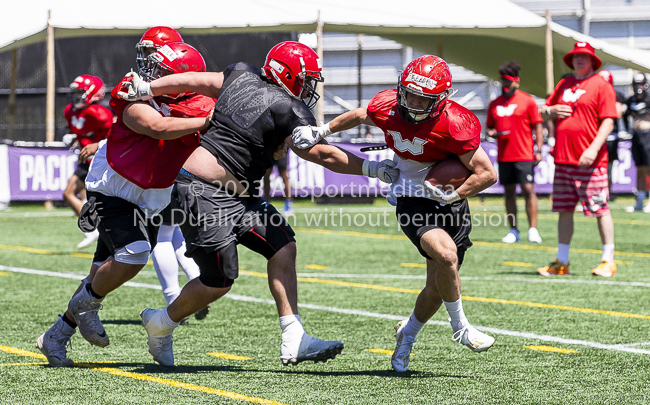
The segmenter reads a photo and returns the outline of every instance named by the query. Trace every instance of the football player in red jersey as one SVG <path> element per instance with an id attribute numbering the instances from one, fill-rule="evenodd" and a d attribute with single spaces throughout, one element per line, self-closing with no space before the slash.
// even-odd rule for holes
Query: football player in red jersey
<path id="1" fill-rule="evenodd" d="M 143 102 L 127 102 L 117 96 L 125 82 L 121 82 L 112 90 L 110 103 L 117 116 L 117 121 L 111 126 L 109 138 L 101 142 L 90 167 L 86 180 L 88 201 L 82 209 L 79 219 L 79 227 L 86 231 L 98 229 L 100 234 L 89 275 L 81 284 L 68 304 L 68 310 L 37 341 L 37 346 L 46 356 L 52 366 L 70 366 L 74 363 L 67 357 L 66 346 L 78 325 L 83 337 L 95 346 L 106 347 L 110 342 L 98 316 L 104 296 L 135 276 L 147 263 L 151 249 L 155 245 L 157 228 L 150 219 L 170 204 L 172 187 L 183 163 L 199 144 L 199 133 L 207 127 L 216 100 L 193 93 L 179 93 L 169 97 L 159 97 Z M 199 51 L 184 43 L 171 43 L 161 47 L 157 52 L 149 56 L 154 65 L 149 74 L 154 78 L 189 71 L 205 71 L 205 63 Z"/>
<path id="2" fill-rule="evenodd" d="M 490 103 L 487 112 L 487 126 L 486 135 L 497 138 L 498 146 L 498 156 L 499 180 L 505 190 L 505 202 L 507 217 L 510 227 L 508 234 L 501 240 L 505 243 L 514 243 L 520 240 L 517 222 L 516 185 L 520 185 L 525 201 L 529 225 L 528 238 L 529 242 L 542 243 L 541 237 L 537 229 L 537 216 L 538 210 L 537 197 L 534 190 L 534 167 L 541 161 L 543 144 L 542 119 L 538 106 L 532 96 L 518 89 L 520 82 L 519 76 L 520 64 L 514 61 L 503 64 L 498 68 L 501 76 L 502 94 Z M 537 150 L 533 148 L 533 132 L 536 138 Z"/>
<path id="3" fill-rule="evenodd" d="M 286 152 L 287 144 L 291 146 L 291 134 L 295 127 L 316 124 L 310 109 L 318 98 L 315 86 L 322 78 L 320 58 L 312 49 L 300 43 L 287 41 L 274 46 L 269 52 L 264 67 L 260 69 L 246 63 L 231 64 L 222 72 L 194 73 L 171 76 L 147 83 L 134 76 L 132 85 L 122 96 L 132 100 L 181 91 L 196 91 L 218 99 L 212 121 L 199 146 L 185 163 L 174 188 L 173 198 L 189 217 L 180 225 L 187 243 L 188 254 L 199 264 L 201 276 L 185 285 L 177 299 L 163 310 L 145 309 L 141 314 L 154 360 L 164 365 L 173 365 L 172 335 L 180 320 L 228 293 L 238 275 L 238 245 L 242 245 L 266 258 L 269 286 L 276 303 L 282 334 L 280 357 L 284 365 L 332 359 L 343 350 L 343 342 L 322 340 L 306 334 L 298 313 L 297 299 L 296 248 L 294 232 L 284 217 L 259 195 L 260 183 L 267 169 Z M 364 175 L 390 182 L 398 176 L 391 162 L 370 162 L 331 145 L 318 145 L 308 151 L 292 149 L 301 157 L 340 173 Z"/>
<path id="4" fill-rule="evenodd" d="M 63 194 L 64 198 L 78 217 L 84 202 L 76 196 L 84 190 L 84 184 L 92 156 L 96 153 L 100 141 L 106 138 L 113 121 L 113 114 L 111 110 L 97 103 L 103 99 L 105 91 L 104 83 L 99 77 L 88 75 L 80 75 L 71 83 L 70 88 L 72 92 L 72 103 L 65 107 L 64 115 L 71 131 L 76 135 L 76 141 L 81 148 L 75 173 L 71 176 Z M 84 239 L 77 245 L 77 249 L 85 248 L 97 240 L 99 234 L 97 230 L 85 233 Z"/>
<path id="5" fill-rule="evenodd" d="M 616 97 L 614 87 L 595 72 L 600 68 L 602 62 L 596 55 L 593 47 L 588 42 L 577 42 L 573 50 L 564 55 L 564 61 L 575 73 L 562 79 L 548 98 L 542 112 L 550 119 L 556 119 L 556 143 L 554 148 L 555 170 L 553 186 L 553 211 L 559 213 L 558 224 L 558 251 L 555 261 L 546 266 L 537 269 L 538 273 L 544 276 L 569 274 L 569 258 L 570 244 L 573 233 L 573 214 L 577 203 L 581 202 L 585 216 L 596 217 L 603 249 L 600 264 L 591 271 L 593 275 L 609 277 L 615 274 L 616 270 L 614 259 L 614 227 L 608 203 L 609 198 L 607 169 L 608 163 L 608 154 L 606 146 L 606 138 L 612 131 L 618 115 L 616 107 Z"/>
<path id="6" fill-rule="evenodd" d="M 362 124 L 377 126 L 383 130 L 387 144 L 394 152 L 400 177 L 391 187 L 389 202 L 396 206 L 397 218 L 403 231 L 427 260 L 427 279 L 425 287 L 417 298 L 415 308 L 410 318 L 399 322 L 395 328 L 397 343 L 392 359 L 392 367 L 399 372 L 407 371 L 411 350 L 417 334 L 443 303 L 448 311 L 453 332 L 453 339 L 477 352 L 489 349 L 495 340 L 471 326 L 463 312 L 458 272 L 466 251 L 472 244 L 469 238 L 471 222 L 467 198 L 496 183 L 496 174 L 487 155 L 480 146 L 480 123 L 472 112 L 450 100 L 452 77 L 445 60 L 432 55 L 426 55 L 412 61 L 401 74 L 397 89 L 381 91 L 371 100 L 367 108 L 359 108 L 343 114 L 322 127 L 302 127 L 294 131 L 293 142 L 299 147 L 310 147 L 330 133 L 346 130 Z M 457 190 L 446 190 L 430 185 L 425 179 L 427 169 L 438 161 L 454 155 L 473 173 Z"/>

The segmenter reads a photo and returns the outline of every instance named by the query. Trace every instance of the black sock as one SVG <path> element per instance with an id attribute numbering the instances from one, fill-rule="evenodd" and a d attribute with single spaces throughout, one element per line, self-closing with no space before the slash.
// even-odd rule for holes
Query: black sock
<path id="1" fill-rule="evenodd" d="M 99 299 L 103 299 L 104 297 L 97 294 L 96 294 L 92 288 L 91 284 L 90 282 L 86 284 L 86 288 L 89 293 L 95 298 Z"/>
<path id="2" fill-rule="evenodd" d="M 73 320 L 68 319 L 67 315 L 64 313 L 61 317 L 62 320 L 67 324 L 74 329 L 75 327 L 76 329 L 77 325 Z"/>

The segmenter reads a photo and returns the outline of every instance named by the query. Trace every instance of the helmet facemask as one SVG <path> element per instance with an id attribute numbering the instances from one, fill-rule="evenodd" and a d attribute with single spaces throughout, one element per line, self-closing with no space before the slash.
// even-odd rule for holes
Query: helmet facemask
<path id="1" fill-rule="evenodd" d="M 314 108 L 321 96 L 317 92 L 316 85 L 317 87 L 318 82 L 323 82 L 323 78 L 319 72 L 306 71 L 301 73 L 298 78 L 297 82 L 302 83 L 300 92 L 299 97 L 307 106 L 310 109 Z"/>
<path id="2" fill-rule="evenodd" d="M 148 81 L 147 79 L 151 74 L 154 65 L 153 61 L 148 58 L 156 52 L 158 47 L 155 46 L 152 41 L 143 41 L 136 44 L 136 58 L 138 73 L 141 77 Z"/>
<path id="3" fill-rule="evenodd" d="M 449 97 L 452 91 L 451 88 L 434 95 L 425 93 L 420 90 L 411 87 L 405 86 L 399 80 L 398 85 L 398 110 L 402 119 L 410 123 L 421 123 L 429 120 L 438 115 L 444 106 L 445 102 Z M 408 94 L 415 95 L 426 98 L 429 100 L 427 107 L 423 109 L 409 107 L 407 97 Z"/>
<path id="4" fill-rule="evenodd" d="M 91 104 L 88 100 L 88 94 L 94 90 L 96 86 L 92 85 L 86 90 L 77 86 L 72 87 L 72 103 L 75 109 L 82 109 L 87 107 Z"/>

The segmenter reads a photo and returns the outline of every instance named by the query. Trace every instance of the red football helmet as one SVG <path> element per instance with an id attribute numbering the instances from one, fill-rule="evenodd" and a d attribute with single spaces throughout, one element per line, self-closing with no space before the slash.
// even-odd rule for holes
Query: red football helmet
<path id="1" fill-rule="evenodd" d="M 136 45 L 136 59 L 139 76 L 144 76 L 148 73 L 147 70 L 153 67 L 147 57 L 157 51 L 162 46 L 169 43 L 178 42 L 184 42 L 180 34 L 174 28 L 163 26 L 157 26 L 149 29 L 144 33 L 141 39 Z"/>
<path id="2" fill-rule="evenodd" d="M 194 47 L 182 42 L 176 42 L 167 44 L 160 47 L 156 53 L 149 55 L 148 59 L 151 63 L 152 67 L 143 78 L 148 81 L 172 74 L 187 72 L 206 72 L 206 67 L 205 62 L 201 54 Z M 181 97 L 189 93 L 179 93 L 181 94 L 167 95 L 167 97 L 174 98 Z"/>
<path id="3" fill-rule="evenodd" d="M 93 103 L 103 99 L 105 91 L 104 83 L 99 77 L 88 75 L 80 75 L 70 84 L 70 88 L 72 91 L 72 103 L 75 109 L 82 109 L 87 107 Z"/>
<path id="4" fill-rule="evenodd" d="M 452 77 L 448 66 L 442 58 L 431 55 L 425 55 L 410 62 L 402 73 L 398 82 L 398 89 L 397 96 L 398 108 L 401 118 L 410 123 L 420 123 L 436 117 L 442 110 L 446 102 L 452 91 Z M 408 106 L 407 99 L 408 93 L 429 99 L 428 105 L 423 108 L 413 108 Z"/>
<path id="5" fill-rule="evenodd" d="M 263 69 L 263 75 L 270 79 L 285 90 L 288 94 L 295 98 L 304 102 L 309 108 L 313 108 L 320 97 L 316 91 L 316 84 L 323 81 L 321 60 L 315 52 L 309 47 L 303 44 L 296 42 L 287 41 L 278 44 L 271 49 L 268 54 Z"/>

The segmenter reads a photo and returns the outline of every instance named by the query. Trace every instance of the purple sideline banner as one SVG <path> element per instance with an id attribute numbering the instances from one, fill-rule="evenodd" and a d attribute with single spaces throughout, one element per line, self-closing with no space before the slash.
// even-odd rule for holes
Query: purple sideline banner
<path id="1" fill-rule="evenodd" d="M 62 193 L 76 168 L 77 156 L 62 148 L 31 148 L 3 146 L 7 153 L 0 153 L 0 168 L 4 167 L 8 170 L 0 170 L 0 187 L 9 184 L 9 200 L 62 200 Z M 292 195 L 300 197 L 315 196 L 353 196 L 380 195 L 388 190 L 388 185 L 376 179 L 370 179 L 364 176 L 343 175 L 332 172 L 318 165 L 300 159 L 289 151 L 288 162 L 288 173 L 292 188 Z M 632 193 L 636 183 L 636 170 L 631 154 L 631 141 L 622 141 L 619 145 L 619 161 L 615 162 L 612 172 L 613 186 L 612 193 Z M 539 194 L 551 194 L 554 170 L 553 158 L 548 154 L 548 146 L 544 145 L 543 160 L 535 169 L 535 189 Z M 388 149 L 363 153 L 359 151 L 363 147 L 378 145 L 333 143 L 336 145 L 361 157 L 379 161 L 392 158 L 393 152 Z M 272 196 L 282 196 L 283 185 L 275 167 L 271 177 Z M 496 167 L 497 148 L 496 143 L 483 142 L 482 146 Z M 483 193 L 496 194 L 503 194 L 503 187 L 498 183 L 488 189 Z"/>
<path id="2" fill-rule="evenodd" d="M 287 169 L 292 189 L 292 195 L 300 197 L 312 196 L 359 195 L 378 195 L 388 190 L 388 185 L 376 179 L 369 179 L 364 176 L 341 175 L 330 171 L 316 164 L 299 159 L 295 154 L 289 152 Z M 622 141 L 619 145 L 619 161 L 614 163 L 612 172 L 613 184 L 612 193 L 632 193 L 636 183 L 636 169 L 631 154 L 631 141 Z M 538 194 L 551 194 L 555 166 L 547 144 L 542 151 L 543 159 L 535 169 L 535 189 Z M 373 160 L 391 159 L 393 155 L 392 150 L 373 151 L 364 153 L 360 152 L 361 147 L 376 146 L 381 144 L 363 144 L 331 143 L 358 156 Z M 282 182 L 275 167 L 271 176 L 271 195 L 276 196 L 282 196 Z M 497 143 L 483 142 L 482 146 L 497 169 Z M 488 194 L 503 194 L 503 186 L 499 182 L 482 193 Z"/>
<path id="3" fill-rule="evenodd" d="M 53 148 L 35 148 L 9 147 L 8 152 L 10 195 L 12 200 L 62 200 L 68 180 L 75 172 L 78 155 L 69 153 L 69 149 Z"/>

